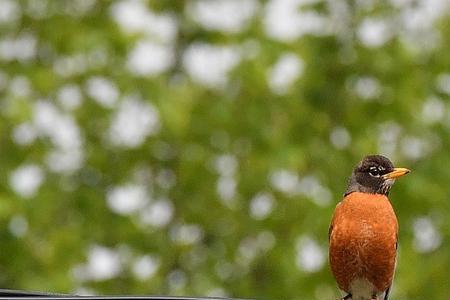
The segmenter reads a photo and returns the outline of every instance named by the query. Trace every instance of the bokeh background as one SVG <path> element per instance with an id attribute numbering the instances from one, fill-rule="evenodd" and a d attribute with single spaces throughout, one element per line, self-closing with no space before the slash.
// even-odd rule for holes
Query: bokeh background
<path id="1" fill-rule="evenodd" d="M 335 204 L 340 200 L 352 168 L 367 153 L 381 153 L 391 158 L 397 166 L 409 167 L 414 171 L 395 185 L 390 196 L 400 221 L 399 261 L 393 292 L 393 299 L 449 299 L 450 237 L 450 2 L 446 0 L 343 1 L 339 0 L 194 0 L 188 1 L 0 0 L 0 287 L 85 294 L 157 294 L 227 296 L 263 299 L 334 299 L 340 295 L 329 270 L 327 259 L 327 230 Z"/>

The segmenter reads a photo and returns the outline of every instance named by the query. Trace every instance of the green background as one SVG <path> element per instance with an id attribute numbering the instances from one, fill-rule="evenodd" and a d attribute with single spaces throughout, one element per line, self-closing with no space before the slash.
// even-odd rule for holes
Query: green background
<path id="1" fill-rule="evenodd" d="M 448 272 L 450 265 L 450 136 L 450 6 L 448 1 L 202 1 L 26 1 L 1 1 L 0 11 L 0 287 L 86 294 L 137 294 L 216 295 L 262 299 L 334 299 L 340 295 L 329 270 L 327 259 L 327 230 L 334 207 L 341 198 L 352 168 L 367 153 L 381 153 L 390 157 L 396 166 L 409 167 L 413 173 L 395 183 L 390 198 L 399 218 L 400 234 L 399 258 L 392 299 L 448 299 L 450 291 Z M 130 62 L 139 45 L 144 45 L 136 63 Z M 201 14 L 205 6 L 210 18 Z M 125 13 L 135 6 L 134 15 Z M 138 200 L 126 203 L 127 196 Z"/>

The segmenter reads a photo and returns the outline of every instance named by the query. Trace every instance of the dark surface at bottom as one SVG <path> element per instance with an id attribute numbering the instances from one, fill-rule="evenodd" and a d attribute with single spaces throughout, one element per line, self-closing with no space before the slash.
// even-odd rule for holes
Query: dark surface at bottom
<path id="1" fill-rule="evenodd" d="M 229 298 L 211 297 L 186 297 L 164 296 L 121 296 L 117 295 L 107 296 L 82 296 L 63 294 L 48 293 L 42 292 L 25 291 L 4 289 L 0 289 L 0 299 L 34 299 L 32 300 L 40 299 L 44 299 L 71 300 L 90 300 L 88 299 L 97 300 L 112 300 L 116 299 L 129 300 L 137 299 L 144 300 L 146 299 L 151 300 L 223 300 L 227 299 L 230 300 L 234 300 Z"/>

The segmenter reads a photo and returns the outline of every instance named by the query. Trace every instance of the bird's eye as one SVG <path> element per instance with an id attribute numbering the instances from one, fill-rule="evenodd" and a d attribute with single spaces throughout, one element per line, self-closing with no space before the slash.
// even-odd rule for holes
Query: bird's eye
<path id="1" fill-rule="evenodd" d="M 374 167 L 370 167 L 369 172 L 370 175 L 374 177 L 378 177 L 380 176 L 380 172 L 379 168 L 372 166 Z"/>

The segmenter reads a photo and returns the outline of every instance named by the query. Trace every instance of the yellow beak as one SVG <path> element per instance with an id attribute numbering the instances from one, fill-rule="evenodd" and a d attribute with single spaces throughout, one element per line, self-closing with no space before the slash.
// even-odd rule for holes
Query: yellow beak
<path id="1" fill-rule="evenodd" d="M 394 170 L 393 171 L 382 176 L 383 179 L 395 179 L 402 176 L 407 174 L 410 173 L 410 170 L 405 168 L 394 168 Z"/>

